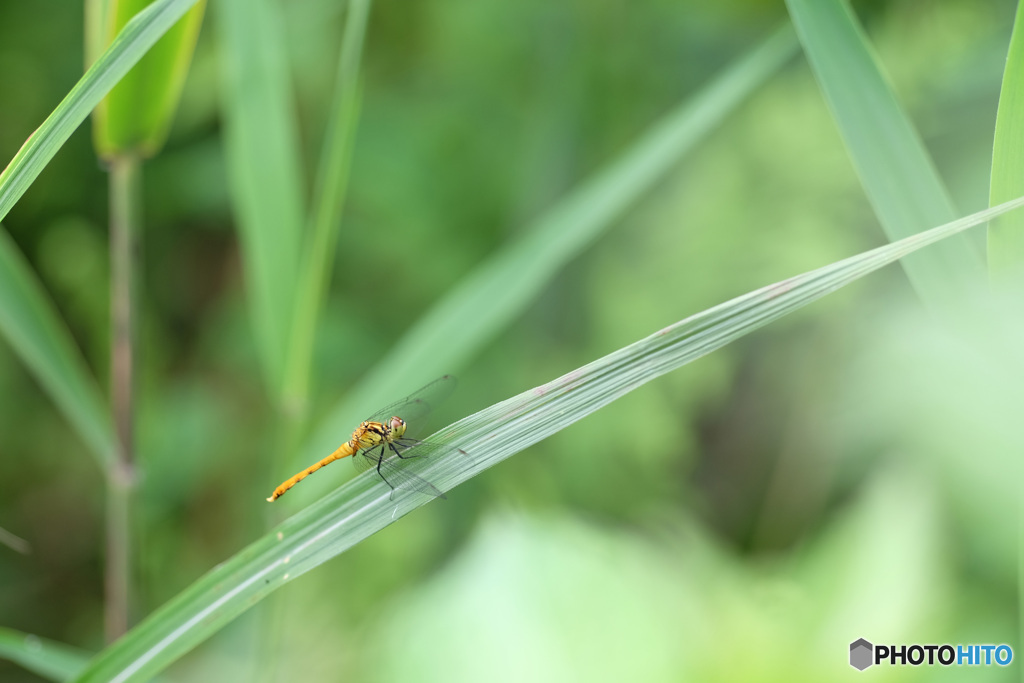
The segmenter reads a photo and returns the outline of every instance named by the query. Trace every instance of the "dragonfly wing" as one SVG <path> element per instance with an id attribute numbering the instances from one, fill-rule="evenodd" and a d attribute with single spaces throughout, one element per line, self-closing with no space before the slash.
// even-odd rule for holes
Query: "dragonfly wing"
<path id="1" fill-rule="evenodd" d="M 380 461 L 378 471 L 387 484 L 394 490 L 407 490 L 416 491 L 434 497 L 445 499 L 445 494 L 428 481 L 410 471 L 408 464 L 392 452 L 391 456 Z"/>
<path id="2" fill-rule="evenodd" d="M 367 421 L 382 422 L 393 416 L 398 416 L 412 426 L 414 430 L 421 427 L 427 415 L 438 405 L 451 395 L 457 385 L 456 379 L 450 375 L 445 375 L 414 392 L 405 398 L 381 409 L 368 418 Z"/>
<path id="3" fill-rule="evenodd" d="M 353 464 L 358 472 L 363 472 L 372 468 L 376 468 L 377 463 L 383 456 L 385 444 L 381 444 L 368 449 L 363 449 L 357 452 L 352 459 Z"/>
<path id="4" fill-rule="evenodd" d="M 457 453 L 469 459 L 469 454 L 453 445 L 431 441 L 425 441 L 403 437 L 394 439 L 392 443 L 402 458 L 408 458 L 430 457 L 434 458 L 446 455 L 450 453 Z"/>
<path id="5" fill-rule="evenodd" d="M 410 471 L 409 464 L 415 456 L 415 451 L 405 454 L 411 448 L 395 442 L 395 451 L 391 450 L 384 444 L 360 451 L 353 460 L 357 470 L 361 472 L 374 469 L 393 490 L 399 489 L 417 491 L 433 497 L 445 498 L 444 494 L 429 482 Z"/>

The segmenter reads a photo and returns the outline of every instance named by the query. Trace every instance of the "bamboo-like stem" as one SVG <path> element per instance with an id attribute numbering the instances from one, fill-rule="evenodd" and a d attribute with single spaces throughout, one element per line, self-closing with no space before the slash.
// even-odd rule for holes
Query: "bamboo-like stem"
<path id="1" fill-rule="evenodd" d="M 140 212 L 139 182 L 140 178 L 140 160 L 133 155 L 123 155 L 112 160 L 109 169 L 111 296 L 111 399 L 117 450 L 113 466 L 108 475 L 105 582 L 105 636 L 110 643 L 128 630 L 132 590 L 131 559 L 132 539 L 130 513 L 132 494 L 135 486 L 133 432 L 134 413 L 133 404 L 135 234 Z"/>

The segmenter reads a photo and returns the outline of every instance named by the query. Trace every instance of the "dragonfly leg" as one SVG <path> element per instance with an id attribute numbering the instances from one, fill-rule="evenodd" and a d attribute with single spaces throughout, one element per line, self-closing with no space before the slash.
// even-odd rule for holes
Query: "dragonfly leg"
<path id="1" fill-rule="evenodd" d="M 393 501 L 397 492 L 396 488 L 387 478 L 381 470 L 381 469 L 384 460 L 383 451 L 378 459 L 376 470 L 381 479 L 388 485 L 391 490 L 389 496 L 389 500 Z"/>
<path id="2" fill-rule="evenodd" d="M 392 452 L 399 458 L 404 460 L 416 458 L 421 456 L 415 454 L 411 455 L 403 455 L 401 451 L 392 443 L 389 442 L 388 445 Z"/>
<path id="3" fill-rule="evenodd" d="M 376 469 L 377 473 L 381 478 L 391 489 L 393 495 L 395 488 L 387 478 L 381 470 L 381 467 L 384 459 L 382 454 L 382 456 L 378 458 L 377 463 Z"/>

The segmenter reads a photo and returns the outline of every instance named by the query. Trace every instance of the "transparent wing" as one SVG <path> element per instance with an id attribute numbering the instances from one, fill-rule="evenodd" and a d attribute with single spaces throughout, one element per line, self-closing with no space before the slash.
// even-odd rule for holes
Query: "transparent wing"
<path id="1" fill-rule="evenodd" d="M 397 443 L 392 443 L 393 450 L 385 443 L 370 449 L 363 450 L 357 453 L 353 461 L 357 470 L 364 471 L 374 469 L 392 490 L 412 490 L 434 497 L 447 498 L 440 490 L 428 481 L 410 471 L 407 462 L 417 457 L 411 448 L 404 448 Z"/>
<path id="2" fill-rule="evenodd" d="M 416 491 L 435 497 L 445 498 L 442 492 L 428 481 L 411 471 L 409 462 L 426 457 L 437 457 L 454 451 L 468 457 L 465 452 L 451 445 L 419 440 L 403 436 L 356 453 L 352 459 L 355 467 L 359 472 L 374 469 L 393 490 L 403 489 Z M 401 400 L 384 407 L 369 417 L 367 421 L 386 423 L 393 415 L 403 419 L 412 433 L 423 433 L 428 414 L 455 390 L 457 382 L 453 376 L 445 375 Z"/>
<path id="3" fill-rule="evenodd" d="M 383 456 L 383 451 L 386 444 L 382 444 L 369 449 L 360 450 L 351 458 L 354 466 L 358 472 L 363 472 L 369 469 L 376 467 L 377 463 Z"/>
<path id="4" fill-rule="evenodd" d="M 454 391 L 457 385 L 456 379 L 450 375 L 445 375 L 404 398 L 379 410 L 369 417 L 366 421 L 383 422 L 393 416 L 397 416 L 404 420 L 414 433 L 421 433 L 427 417 L 434 408 L 450 396 Z"/>
<path id="5" fill-rule="evenodd" d="M 408 459 L 426 457 L 437 457 L 456 452 L 467 458 L 470 456 L 463 450 L 458 448 L 451 444 L 446 444 L 403 437 L 391 441 L 395 451 L 392 455 L 396 455 L 400 459 Z"/>
<path id="6" fill-rule="evenodd" d="M 389 443 L 383 443 L 370 449 L 361 450 L 352 459 L 357 471 L 363 472 L 370 469 L 376 470 L 388 485 L 394 490 L 400 489 L 417 491 L 435 497 L 445 498 L 444 494 L 430 482 L 412 472 L 409 467 L 410 462 L 425 457 L 438 457 L 448 453 L 455 452 L 466 458 L 470 457 L 465 451 L 449 444 L 442 444 L 407 438 L 399 438 Z"/>

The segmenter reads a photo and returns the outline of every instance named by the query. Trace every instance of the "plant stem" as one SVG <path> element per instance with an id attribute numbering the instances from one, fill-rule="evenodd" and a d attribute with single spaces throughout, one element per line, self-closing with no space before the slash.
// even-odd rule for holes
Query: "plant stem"
<path id="1" fill-rule="evenodd" d="M 111 161 L 109 169 L 111 292 L 111 403 L 116 436 L 116 456 L 108 478 L 107 525 L 107 550 L 105 572 L 105 634 L 110 643 L 128 630 L 131 589 L 130 557 L 132 544 L 130 516 L 131 498 L 135 484 L 133 439 L 134 273 L 136 225 L 139 217 L 140 160 L 133 155 L 121 155 Z"/>

